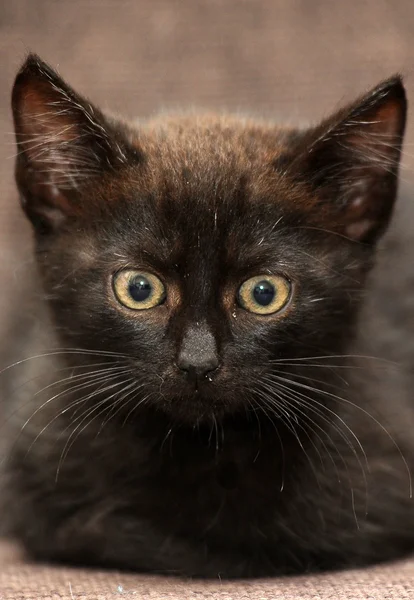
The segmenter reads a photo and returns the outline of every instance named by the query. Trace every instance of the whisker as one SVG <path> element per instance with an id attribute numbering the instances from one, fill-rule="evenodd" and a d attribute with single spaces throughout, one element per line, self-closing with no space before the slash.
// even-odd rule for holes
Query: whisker
<path id="1" fill-rule="evenodd" d="M 30 445 L 26 453 L 27 456 L 36 442 L 51 425 L 64 414 L 69 411 L 73 410 L 74 407 L 85 403 L 99 393 L 105 391 L 99 387 L 92 392 L 80 398 L 77 398 L 66 406 L 55 415 L 42 429 L 36 436 Z M 64 391 L 43 403 L 42 406 L 37 409 L 24 424 L 20 431 L 20 435 L 34 416 L 47 404 L 52 400 L 62 396 L 64 394 L 73 392 L 74 388 L 70 388 Z M 87 382 L 77 385 L 75 391 L 79 391 L 89 387 L 92 385 L 97 385 L 95 381 L 91 382 L 87 381 Z M 99 380 L 98 380 L 101 385 L 109 381 L 115 377 L 111 374 Z"/>
<path id="2" fill-rule="evenodd" d="M 119 353 L 107 351 L 97 350 L 89 350 L 82 348 L 59 348 L 52 351 L 41 353 L 19 360 L 7 366 L 0 370 L 0 375 L 14 367 L 18 366 L 27 362 L 33 360 L 41 358 L 54 356 L 58 355 L 73 354 L 104 356 L 116 358 L 122 358 L 127 360 L 131 360 L 131 357 L 126 354 Z"/>
<path id="3" fill-rule="evenodd" d="M 134 395 L 141 389 L 145 386 L 143 383 L 136 385 L 136 381 L 133 381 L 131 385 L 127 387 L 124 394 L 119 398 L 115 402 L 107 418 L 102 424 L 100 429 L 97 435 L 99 435 L 105 425 L 113 418 L 134 399 L 134 396 L 125 402 L 125 401 L 129 396 Z M 130 413 L 128 413 L 122 425 L 124 425 Z M 114 411 L 115 407 L 117 410 Z"/>
<path id="4" fill-rule="evenodd" d="M 344 466 L 350 486 L 353 502 L 354 514 L 357 526 L 359 529 L 359 524 L 355 509 L 354 498 L 354 492 L 352 483 L 346 460 L 329 434 L 325 429 L 321 427 L 305 412 L 299 407 L 303 406 L 312 412 L 335 430 L 345 442 L 356 458 L 360 467 L 364 482 L 365 494 L 365 517 L 368 511 L 368 485 L 365 470 L 353 445 L 346 434 L 339 428 L 337 424 L 327 418 L 314 404 L 338 418 L 359 444 L 366 462 L 367 468 L 369 471 L 369 464 L 364 450 L 357 437 L 349 427 L 335 412 L 316 400 L 286 386 L 275 381 L 278 390 L 282 387 L 281 393 L 295 403 L 295 409 L 308 421 L 318 428 L 327 438 L 334 447 Z M 336 464 L 330 452 L 328 452 L 336 470 L 338 480 L 340 480 Z M 321 441 L 327 451 L 326 445 L 318 434 L 319 441 Z"/>
<path id="5" fill-rule="evenodd" d="M 318 403 L 325 410 L 331 414 L 341 422 L 355 440 L 358 446 L 362 453 L 368 469 L 369 469 L 367 457 L 363 447 L 359 439 L 342 418 L 336 413 L 326 406 L 307 396 L 306 396 L 300 392 L 295 392 L 308 401 Z M 292 391 L 292 389 L 279 382 L 284 382 L 307 390 L 312 392 L 321 393 L 325 393 L 323 389 L 315 388 L 313 386 L 309 386 L 303 383 L 291 380 L 285 377 L 274 375 L 277 381 L 279 386 L 286 388 L 287 391 Z M 338 399 L 342 399 L 342 398 L 333 394 L 326 392 L 327 395 L 334 397 Z"/>
<path id="6" fill-rule="evenodd" d="M 291 423 L 291 419 L 292 415 L 285 410 L 281 413 L 275 411 L 280 411 L 280 397 L 278 397 L 279 401 L 275 407 L 270 401 L 268 397 L 260 395 L 260 403 L 257 404 L 263 408 L 263 401 L 267 407 L 277 418 L 281 420 L 288 429 L 294 436 L 308 462 L 317 482 L 320 488 L 320 483 L 314 466 L 309 455 L 306 451 L 299 436 L 298 435 L 294 425 Z M 301 427 L 297 420 L 295 416 L 293 416 L 295 422 L 297 426 Z M 277 432 L 277 429 L 277 428 L 272 419 L 270 419 L 272 424 Z M 266 411 L 264 411 L 265 416 L 266 415 Z M 280 436 L 279 432 L 276 433 Z"/>
<path id="7" fill-rule="evenodd" d="M 119 389 L 112 394 L 101 401 L 95 406 L 88 410 L 79 417 L 75 420 L 81 419 L 80 423 L 75 428 L 70 434 L 63 448 L 57 468 L 55 481 L 57 482 L 63 463 L 75 441 L 81 434 L 101 413 L 99 413 L 92 418 L 82 429 L 80 429 L 81 425 L 95 412 L 103 405 L 108 404 L 111 399 L 119 393 Z M 105 393 L 118 386 L 127 384 L 132 378 L 126 378 L 128 379 L 113 383 L 103 389 L 97 390 L 95 396 L 99 393 Z"/>
<path id="8" fill-rule="evenodd" d="M 47 405 L 58 398 L 60 398 L 66 394 L 75 392 L 95 384 L 96 380 L 100 381 L 104 378 L 108 379 L 117 373 L 121 373 L 126 369 L 123 367 L 117 367 L 115 372 L 108 373 L 105 377 L 105 373 L 100 372 L 88 373 L 82 375 L 82 382 L 68 388 L 56 394 L 47 400 L 33 412 L 31 416 L 24 424 L 21 431 L 25 428 L 29 421 L 41 410 Z M 52 386 L 51 384 L 34 393 L 35 397 Z M 17 409 L 17 413 L 22 408 L 21 406 Z M 32 401 L 33 397 L 26 405 Z M 71 381 L 71 378 L 66 379 Z"/>
<path id="9" fill-rule="evenodd" d="M 275 431 L 279 441 L 281 449 L 282 455 L 282 479 L 280 489 L 279 487 L 281 493 L 284 489 L 285 483 L 285 451 L 280 434 L 275 423 L 261 404 L 255 400 L 253 391 L 251 391 L 252 400 L 261 411 L 271 423 Z M 258 459 L 256 455 L 254 462 Z M 259 426 L 260 429 L 260 422 L 258 418 Z"/>
<path id="10" fill-rule="evenodd" d="M 150 397 L 156 394 L 155 392 L 150 392 L 152 393 L 149 393 L 143 398 L 134 406 L 133 407 L 126 416 L 123 422 L 123 425 L 125 425 L 131 414 L 136 410 L 143 404 L 147 402 Z M 136 396 L 132 396 L 128 402 L 128 403 L 134 400 Z"/>
<path id="11" fill-rule="evenodd" d="M 288 364 L 295 367 L 297 364 L 308 363 L 309 361 L 316 360 L 343 359 L 355 359 L 360 360 L 375 361 L 399 368 L 402 366 L 397 362 L 381 357 L 369 355 L 347 354 L 334 354 L 330 355 L 321 355 L 292 358 L 278 358 L 270 362 L 273 364 Z M 337 368 L 347 367 L 345 368 L 358 368 L 358 365 L 354 364 L 346 365 L 342 364 L 338 365 L 328 365 Z M 316 363 L 311 366 L 324 366 Z M 360 368 L 365 368 L 361 366 Z"/>

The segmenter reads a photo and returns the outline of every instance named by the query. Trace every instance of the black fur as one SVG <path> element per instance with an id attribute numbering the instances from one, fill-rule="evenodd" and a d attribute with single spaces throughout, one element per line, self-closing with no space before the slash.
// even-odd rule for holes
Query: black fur
<path id="1" fill-rule="evenodd" d="M 406 107 L 404 88 L 396 76 L 318 126 L 305 131 L 284 130 L 269 124 L 213 115 L 163 118 L 136 127 L 107 118 L 67 86 L 50 68 L 32 55 L 19 74 L 12 97 L 19 153 L 15 174 L 25 210 L 34 225 L 36 269 L 26 311 L 16 311 L 24 342 L 13 332 L 16 359 L 29 359 L 3 374 L 3 397 L 10 398 L 10 388 L 35 376 L 14 396 L 7 467 L 7 512 L 11 531 L 36 558 L 199 576 L 220 577 L 258 576 L 358 565 L 396 557 L 412 550 L 414 535 L 410 471 L 414 458 L 411 437 L 413 298 L 400 287 L 404 278 L 394 266 L 407 252 L 409 240 L 399 233 L 378 251 L 375 246 L 393 211 Z M 157 274 L 167 289 L 167 301 L 151 310 L 133 311 L 120 305 L 113 292 L 112 276 L 126 267 Z M 282 312 L 264 316 L 245 311 L 237 301 L 238 287 L 249 278 L 260 275 L 281 275 L 291 283 L 291 299 Z M 377 253 L 381 260 L 371 274 Z"/>

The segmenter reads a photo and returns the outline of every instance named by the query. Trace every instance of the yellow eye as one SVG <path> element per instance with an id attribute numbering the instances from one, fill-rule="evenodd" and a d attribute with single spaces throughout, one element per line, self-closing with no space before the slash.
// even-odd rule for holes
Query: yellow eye
<path id="1" fill-rule="evenodd" d="M 279 275 L 260 275 L 249 279 L 240 286 L 238 294 L 238 301 L 243 308 L 255 314 L 266 315 L 276 313 L 286 306 L 291 296 L 291 284 L 287 279 Z"/>
<path id="2" fill-rule="evenodd" d="M 113 279 L 113 287 L 116 298 L 123 305 L 130 309 L 137 310 L 143 310 L 152 308 L 161 304 L 164 300 L 166 296 L 165 287 L 159 278 L 154 275 L 147 272 L 128 269 L 117 272 Z"/>

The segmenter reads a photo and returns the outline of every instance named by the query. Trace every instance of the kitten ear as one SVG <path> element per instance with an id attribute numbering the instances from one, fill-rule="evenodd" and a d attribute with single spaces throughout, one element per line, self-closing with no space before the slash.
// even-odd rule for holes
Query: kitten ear
<path id="1" fill-rule="evenodd" d="M 341 230 L 343 234 L 350 238 L 369 243 L 374 242 L 385 229 L 391 214 L 397 190 L 399 164 L 406 119 L 406 98 L 402 80 L 398 75 L 376 86 L 372 91 L 307 133 L 302 141 L 305 145 L 306 175 L 325 206 L 334 203 L 335 211 L 331 216 L 335 221 L 335 228 Z"/>
<path id="2" fill-rule="evenodd" d="M 16 78 L 12 95 L 12 106 L 18 150 L 16 168 L 16 177 L 24 208 L 32 222 L 43 230 L 54 229 L 69 215 L 80 209 L 75 202 L 82 187 L 107 171 L 126 165 L 131 159 L 136 161 L 138 152 L 130 146 L 120 130 L 109 123 L 99 110 L 73 91 L 48 65 L 32 54 L 27 59 Z"/>

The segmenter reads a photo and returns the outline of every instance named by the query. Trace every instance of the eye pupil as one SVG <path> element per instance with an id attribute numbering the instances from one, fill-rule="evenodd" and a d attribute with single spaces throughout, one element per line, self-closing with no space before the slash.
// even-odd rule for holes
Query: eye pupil
<path id="1" fill-rule="evenodd" d="M 133 300 L 137 302 L 143 302 L 148 299 L 151 295 L 152 291 L 152 287 L 150 283 L 146 277 L 141 275 L 137 275 L 130 280 L 128 287 L 128 291 Z"/>
<path id="2" fill-rule="evenodd" d="M 270 281 L 264 280 L 257 283 L 253 289 L 252 294 L 255 301 L 261 306 L 267 306 L 273 302 L 276 292 L 275 288 Z"/>

